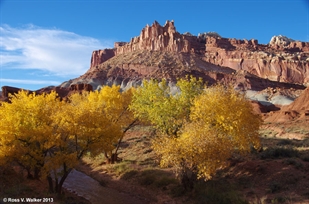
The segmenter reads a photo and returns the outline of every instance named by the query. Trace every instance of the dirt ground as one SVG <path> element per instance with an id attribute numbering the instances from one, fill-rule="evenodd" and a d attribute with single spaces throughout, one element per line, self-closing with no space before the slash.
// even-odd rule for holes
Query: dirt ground
<path id="1" fill-rule="evenodd" d="M 151 127 L 137 127 L 127 133 L 123 141 L 119 153 L 120 162 L 113 164 L 106 164 L 104 156 L 100 155 L 95 158 L 85 157 L 76 169 L 99 181 L 101 186 L 116 190 L 130 198 L 141 200 L 144 204 L 165 203 L 175 204 L 186 203 L 250 203 L 254 204 L 271 203 L 309 203 L 309 119 L 304 118 L 282 122 L 265 122 L 260 130 L 262 146 L 262 151 L 253 153 L 246 157 L 235 157 L 230 160 L 230 167 L 219 172 L 217 176 L 211 181 L 205 182 L 200 182 L 192 192 L 185 192 L 174 175 L 172 169 L 161 169 L 158 165 L 158 159 L 151 148 L 151 139 L 153 131 Z M 0 197 L 54 197 L 54 203 L 91 203 L 85 199 L 77 196 L 70 192 L 66 192 L 62 198 L 57 198 L 47 193 L 47 182 L 39 182 L 32 180 L 26 180 L 20 173 L 7 169 L 1 169 Z M 130 204 L 130 199 L 125 200 Z"/>
<path id="2" fill-rule="evenodd" d="M 230 189 L 225 189 L 224 185 L 228 185 L 241 199 L 238 203 L 309 203 L 309 129 L 307 120 L 300 121 L 291 121 L 283 123 L 264 123 L 260 131 L 263 150 L 260 152 L 256 152 L 244 158 L 235 158 L 231 159 L 231 167 L 220 172 L 213 181 L 209 182 L 209 185 L 215 185 L 222 197 L 226 196 L 230 193 Z M 216 201 L 204 202 L 205 198 L 195 191 L 188 193 L 181 192 L 176 196 L 172 193 L 178 184 L 172 182 L 163 187 L 158 187 L 152 183 L 146 184 L 139 182 L 143 176 L 143 172 L 151 170 L 157 174 L 165 173 L 170 178 L 174 177 L 171 169 L 161 169 L 156 165 L 158 164 L 155 155 L 151 150 L 150 143 L 151 132 L 145 128 L 139 127 L 129 132 L 124 139 L 122 147 L 119 156 L 122 160 L 117 164 L 106 164 L 104 158 L 100 157 L 95 159 L 87 158 L 79 165 L 78 169 L 102 183 L 102 185 L 145 199 L 145 203 L 216 203 Z M 219 203 L 234 203 L 229 201 L 228 197 L 226 202 Z M 130 174 L 134 175 L 126 178 Z"/>
<path id="3" fill-rule="evenodd" d="M 90 204 L 90 202 L 85 199 L 65 190 L 65 188 L 63 193 L 60 198 L 55 194 L 50 194 L 48 191 L 48 185 L 47 181 L 42 181 L 27 179 L 25 173 L 25 172 L 20 171 L 20 169 L 16 167 L 15 168 L 9 167 L 0 167 L 0 203 L 10 203 L 10 200 L 4 200 L 7 199 L 20 199 L 19 202 L 14 203 L 22 203 L 21 198 L 33 198 L 42 199 L 42 202 L 25 202 L 28 203 L 39 203 L 62 204 Z"/>

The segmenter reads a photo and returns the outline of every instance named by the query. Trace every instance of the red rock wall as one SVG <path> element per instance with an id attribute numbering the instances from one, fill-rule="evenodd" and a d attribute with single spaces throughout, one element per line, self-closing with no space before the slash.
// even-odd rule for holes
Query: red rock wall
<path id="1" fill-rule="evenodd" d="M 116 55 L 134 51 L 135 50 L 144 50 L 161 51 L 184 52 L 191 52 L 191 46 L 190 39 L 193 38 L 197 39 L 197 36 L 188 36 L 182 35 L 176 31 L 173 21 L 167 21 L 165 25 L 161 26 L 156 20 L 151 26 L 147 25 L 141 32 L 140 36 L 132 38 L 130 42 L 126 44 L 118 45 L 116 48 Z"/>
<path id="2" fill-rule="evenodd" d="M 92 52 L 91 62 L 90 67 L 94 67 L 102 63 L 115 56 L 115 50 L 113 49 L 106 49 L 102 50 L 97 50 Z"/>
<path id="3" fill-rule="evenodd" d="M 283 36 L 274 36 L 268 45 L 258 44 L 258 40 L 244 40 L 225 38 L 218 36 L 213 36 L 205 34 L 204 36 L 183 35 L 177 32 L 173 21 L 167 21 L 163 27 L 156 21 L 150 26 L 143 28 L 139 36 L 132 38 L 130 42 L 116 42 L 113 49 L 97 50 L 92 53 L 91 64 L 91 68 L 95 67 L 109 59 L 117 55 L 128 53 L 138 50 L 159 51 L 164 51 L 190 53 L 194 52 L 201 55 L 205 61 L 212 63 L 216 65 L 229 67 L 236 70 L 244 70 L 257 76 L 275 81 L 294 83 L 309 83 L 309 42 L 304 42 L 294 41 Z"/>
<path id="4" fill-rule="evenodd" d="M 70 86 L 70 90 L 73 91 L 93 91 L 93 88 L 91 84 L 73 84 Z"/>
<path id="5" fill-rule="evenodd" d="M 309 54 L 304 52 L 298 52 L 286 51 L 290 49 L 306 50 L 307 47 L 306 43 L 300 42 L 292 42 L 287 46 L 278 48 L 282 49 L 286 49 L 281 51 L 274 47 L 274 45 L 259 45 L 256 40 L 239 40 L 223 38 L 219 38 L 207 37 L 206 42 L 206 51 L 204 60 L 211 63 L 221 66 L 229 67 L 236 70 L 244 70 L 249 72 L 262 78 L 269 79 L 273 81 L 304 84 L 309 83 Z"/>

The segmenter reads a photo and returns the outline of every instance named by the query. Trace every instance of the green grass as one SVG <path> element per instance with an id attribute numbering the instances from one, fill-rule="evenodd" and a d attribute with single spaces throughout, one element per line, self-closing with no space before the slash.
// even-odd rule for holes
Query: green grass
<path id="1" fill-rule="evenodd" d="M 132 170 L 134 168 L 132 167 L 131 166 L 131 162 L 127 161 L 125 161 L 118 163 L 114 164 L 110 164 L 107 169 L 109 172 L 113 172 L 114 173 L 118 176 L 120 176 L 125 173 Z"/>
<path id="2" fill-rule="evenodd" d="M 167 190 L 167 187 L 173 185 L 178 185 L 179 183 L 180 182 L 176 179 L 175 179 L 173 175 L 165 171 L 157 169 L 147 169 L 142 171 L 137 175 L 135 176 L 137 179 L 138 184 L 145 186 L 146 186 L 163 190 Z"/>
<path id="3" fill-rule="evenodd" d="M 288 127 L 290 128 L 286 128 L 285 131 L 285 132 L 292 133 L 307 134 L 309 134 L 309 130 L 305 129 L 307 128 L 299 127 Z"/>

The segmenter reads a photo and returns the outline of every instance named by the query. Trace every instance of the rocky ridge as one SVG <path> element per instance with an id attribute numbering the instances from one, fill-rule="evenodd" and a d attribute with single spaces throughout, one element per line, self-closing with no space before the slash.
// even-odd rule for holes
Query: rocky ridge
<path id="1" fill-rule="evenodd" d="M 147 25 L 141 32 L 139 36 L 132 38 L 130 42 L 115 42 L 114 49 L 97 50 L 92 53 L 90 68 L 86 73 L 78 78 L 63 83 L 60 87 L 68 87 L 72 84 L 81 83 L 85 84 L 88 83 L 92 85 L 94 89 L 100 89 L 103 85 L 120 84 L 122 89 L 126 89 L 132 86 L 140 85 L 143 79 L 156 78 L 158 79 L 165 78 L 172 82 L 171 87 L 176 79 L 187 75 L 191 75 L 203 78 L 209 85 L 220 81 L 224 83 L 232 83 L 236 88 L 247 92 L 247 96 L 253 100 L 259 101 L 266 105 L 279 104 L 284 105 L 290 103 L 301 94 L 299 90 L 304 90 L 308 79 L 307 73 L 309 58 L 308 43 L 294 41 L 283 36 L 273 37 L 270 43 L 266 45 L 259 44 L 257 40 L 241 40 L 225 38 L 214 32 L 202 33 L 195 36 L 189 33 L 180 34 L 176 29 L 173 21 L 167 21 L 162 27 L 156 20 L 151 26 Z M 268 90 L 275 90 L 275 94 Z"/>
<path id="2" fill-rule="evenodd" d="M 156 21 L 150 26 L 148 25 L 142 29 L 140 36 L 132 38 L 130 42 L 115 42 L 113 49 L 98 50 L 93 52 L 91 61 L 90 70 L 95 68 L 100 64 L 105 62 L 113 57 L 138 51 L 155 51 L 179 53 L 196 54 L 202 60 L 221 67 L 228 67 L 236 71 L 240 70 L 244 70 L 259 77 L 273 81 L 301 84 L 308 84 L 309 80 L 309 43 L 305 42 L 295 41 L 284 36 L 274 36 L 268 45 L 260 44 L 255 39 L 247 40 L 243 40 L 226 38 L 210 33 L 205 33 L 195 36 L 189 33 L 181 34 L 177 32 L 173 21 L 167 21 L 163 27 Z"/>
<path id="3" fill-rule="evenodd" d="M 43 88 L 40 89 L 35 91 L 27 90 L 15 87 L 7 86 L 3 86 L 2 89 L 1 94 L 0 101 L 9 101 L 10 94 L 11 95 L 13 95 L 17 93 L 22 90 L 26 91 L 30 93 L 34 93 L 38 94 L 49 93 L 53 91 L 55 91 L 61 99 L 65 99 L 64 100 L 69 96 L 74 93 L 80 93 L 83 91 L 93 91 L 93 89 L 92 85 L 88 84 L 82 84 L 78 83 L 80 84 L 73 84 L 69 87 L 51 86 Z"/>

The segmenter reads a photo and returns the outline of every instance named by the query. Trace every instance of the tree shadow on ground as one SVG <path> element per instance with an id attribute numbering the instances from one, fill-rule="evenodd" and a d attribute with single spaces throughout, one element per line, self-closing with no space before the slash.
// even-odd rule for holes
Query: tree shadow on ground
<path id="1" fill-rule="evenodd" d="M 309 137 L 303 140 L 271 138 L 266 139 L 262 139 L 263 151 L 255 153 L 249 160 L 238 160 L 232 162 L 233 166 L 224 176 L 227 180 L 237 186 L 238 189 L 245 195 L 246 199 L 258 203 L 264 202 L 269 203 L 282 203 L 286 202 L 295 203 L 304 203 L 309 202 Z"/>

